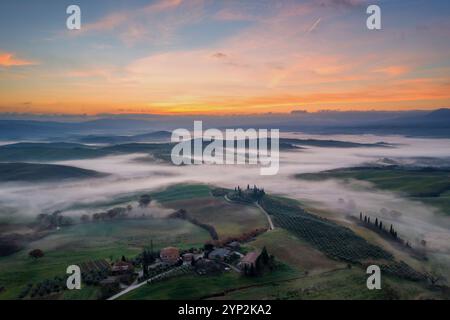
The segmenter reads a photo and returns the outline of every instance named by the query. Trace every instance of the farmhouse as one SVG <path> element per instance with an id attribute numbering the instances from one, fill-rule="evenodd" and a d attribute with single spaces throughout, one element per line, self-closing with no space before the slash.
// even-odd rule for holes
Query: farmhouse
<path id="1" fill-rule="evenodd" d="M 208 258 L 214 260 L 224 261 L 231 256 L 231 251 L 227 249 L 223 248 L 218 248 L 209 253 Z"/>
<path id="2" fill-rule="evenodd" d="M 242 269 L 254 267 L 256 267 L 256 264 L 257 260 L 261 254 L 261 251 L 257 250 L 246 254 L 239 264 L 239 267 Z"/>
<path id="3" fill-rule="evenodd" d="M 169 264 L 173 264 L 177 263 L 180 257 L 180 253 L 178 248 L 172 247 L 168 247 L 163 249 L 160 251 L 160 258 L 162 261 L 163 262 Z"/>

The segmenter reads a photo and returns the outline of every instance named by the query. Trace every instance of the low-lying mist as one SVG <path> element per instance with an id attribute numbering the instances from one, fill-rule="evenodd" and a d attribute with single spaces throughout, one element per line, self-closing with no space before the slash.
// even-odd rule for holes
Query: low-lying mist
<path id="1" fill-rule="evenodd" d="M 355 166 L 376 161 L 383 158 L 402 159 L 423 157 L 432 158 L 450 158 L 450 139 L 429 139 L 407 138 L 399 136 L 350 135 L 332 136 L 316 136 L 293 133 L 283 135 L 287 137 L 325 139 L 370 143 L 382 141 L 397 145 L 395 148 L 328 148 L 310 147 L 298 151 L 280 152 L 280 172 L 274 176 L 261 176 L 257 166 L 217 165 L 183 166 L 178 167 L 149 160 L 143 154 L 134 154 L 87 160 L 78 160 L 57 162 L 61 164 L 110 173 L 109 177 L 87 180 L 56 183 L 30 184 L 0 184 L 0 207 L 14 208 L 17 215 L 33 216 L 43 212 L 51 212 L 57 210 L 66 210 L 76 204 L 88 205 L 92 203 L 107 202 L 125 194 L 160 189 L 176 183 L 205 183 L 226 187 L 243 186 L 255 184 L 265 188 L 266 192 L 284 195 L 310 203 L 317 207 L 331 212 L 334 218 L 345 220 L 347 215 L 359 216 L 359 212 L 381 219 L 387 224 L 393 223 L 400 234 L 406 237 L 413 243 L 425 239 L 429 249 L 450 255 L 450 219 L 434 208 L 390 192 L 376 190 L 366 183 L 355 182 L 345 183 L 334 180 L 315 182 L 296 179 L 294 175 L 300 173 L 310 173 L 338 168 Z M 72 214 L 79 214 L 78 210 Z"/>

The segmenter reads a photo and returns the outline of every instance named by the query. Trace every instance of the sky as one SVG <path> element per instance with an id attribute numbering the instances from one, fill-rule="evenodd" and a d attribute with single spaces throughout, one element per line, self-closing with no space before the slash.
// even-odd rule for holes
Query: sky
<path id="1" fill-rule="evenodd" d="M 68 114 L 133 113 L 180 114 L 222 114 L 287 113 L 293 110 L 400 110 L 433 109 L 450 106 L 450 2 L 446 0 L 391 0 L 387 1 L 345 0 L 152 0 L 100 0 L 96 1 L 80 0 L 1 0 L 0 5 L 0 112 Z M 375 3 L 381 8 L 382 30 L 370 30 L 366 28 L 367 6 Z M 81 8 L 81 30 L 66 29 L 66 8 L 73 3 Z"/>

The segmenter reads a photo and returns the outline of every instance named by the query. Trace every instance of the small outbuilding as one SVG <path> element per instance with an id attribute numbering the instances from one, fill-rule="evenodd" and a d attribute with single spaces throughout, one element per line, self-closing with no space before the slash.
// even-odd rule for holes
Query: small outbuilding
<path id="1" fill-rule="evenodd" d="M 228 242 L 227 247 L 230 248 L 232 250 L 239 250 L 240 248 L 240 243 L 236 241 L 233 241 L 229 243 Z"/>
<path id="2" fill-rule="evenodd" d="M 217 248 L 209 253 L 208 258 L 212 260 L 224 261 L 230 257 L 231 253 L 232 252 L 228 249 L 224 248 Z"/>
<path id="3" fill-rule="evenodd" d="M 194 258 L 194 254 L 192 253 L 186 253 L 182 255 L 182 257 L 183 261 L 187 262 L 191 262 Z"/>
<path id="4" fill-rule="evenodd" d="M 132 263 L 124 261 L 117 261 L 119 262 L 114 263 L 111 269 L 112 273 L 115 274 L 122 274 L 133 273 L 134 271 L 134 267 Z"/>
<path id="5" fill-rule="evenodd" d="M 176 264 L 178 261 L 180 257 L 180 253 L 178 248 L 172 247 L 168 247 L 163 249 L 160 251 L 160 258 L 162 262 L 169 264 Z"/>

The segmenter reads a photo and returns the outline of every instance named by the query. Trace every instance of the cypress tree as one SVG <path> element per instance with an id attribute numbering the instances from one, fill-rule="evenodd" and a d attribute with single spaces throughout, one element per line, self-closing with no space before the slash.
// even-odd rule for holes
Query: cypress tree
<path id="1" fill-rule="evenodd" d="M 269 261 L 269 256 L 266 248 L 265 245 L 261 253 L 261 258 L 264 265 L 267 265 Z"/>
<path id="2" fill-rule="evenodd" d="M 252 264 L 251 263 L 250 270 L 249 274 L 252 276 L 256 275 L 255 274 L 255 266 Z"/>

